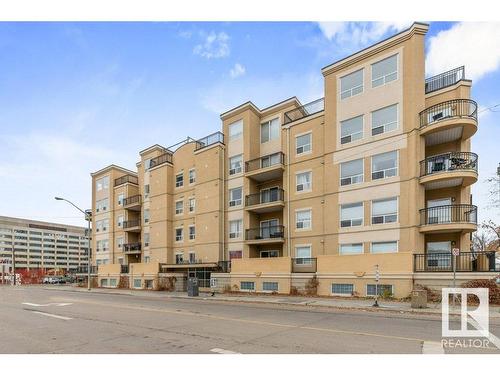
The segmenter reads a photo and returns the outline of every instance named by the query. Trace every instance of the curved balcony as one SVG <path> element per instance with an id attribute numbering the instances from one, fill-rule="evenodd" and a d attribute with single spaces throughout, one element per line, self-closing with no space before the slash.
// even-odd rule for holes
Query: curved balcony
<path id="1" fill-rule="evenodd" d="M 426 233 L 433 232 L 447 233 L 456 232 L 471 232 L 477 230 L 477 207 L 469 204 L 451 204 L 453 205 L 448 205 L 425 208 L 420 210 L 420 232 Z"/>
<path id="2" fill-rule="evenodd" d="M 420 134 L 425 137 L 427 146 L 450 142 L 460 139 L 463 140 L 470 138 L 477 130 L 477 103 L 469 99 L 454 99 L 434 105 L 420 112 Z"/>
<path id="3" fill-rule="evenodd" d="M 420 161 L 420 183 L 425 185 L 426 190 L 459 186 L 469 186 L 477 181 L 478 175 L 478 158 L 477 154 L 470 152 L 451 152 L 433 156 Z"/>

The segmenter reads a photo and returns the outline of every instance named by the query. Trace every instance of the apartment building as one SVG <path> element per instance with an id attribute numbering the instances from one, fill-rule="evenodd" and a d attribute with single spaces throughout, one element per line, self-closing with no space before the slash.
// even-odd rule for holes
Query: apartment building
<path id="1" fill-rule="evenodd" d="M 319 295 L 353 295 L 368 296 L 383 292 L 399 297 L 406 297 L 416 284 L 436 286 L 449 284 L 454 265 L 459 272 L 459 282 L 480 277 L 495 270 L 495 253 L 474 254 L 470 250 L 470 236 L 477 226 L 477 208 L 473 205 L 470 186 L 477 181 L 478 156 L 471 152 L 471 138 L 477 129 L 477 104 L 470 99 L 471 81 L 466 79 L 464 67 L 425 79 L 424 39 L 429 25 L 415 23 L 409 29 L 323 68 L 324 97 L 305 105 L 294 97 L 261 110 L 250 101 L 221 114 L 222 131 L 200 140 L 189 139 L 172 147 L 153 146 L 141 152 L 136 172 L 112 165 L 93 174 L 94 247 L 99 276 L 105 286 L 117 286 L 119 276 L 128 278 L 131 287 L 153 287 L 159 275 L 198 276 L 205 287 L 212 278 L 212 288 L 245 291 L 289 293 L 315 283 Z M 460 249 L 460 255 L 452 256 L 452 249 Z"/>
<path id="2" fill-rule="evenodd" d="M 7 261 L 11 268 L 13 256 L 17 273 L 24 270 L 37 269 L 46 271 L 53 270 L 59 270 L 69 272 L 76 272 L 79 267 L 88 266 L 88 241 L 86 235 L 86 229 L 82 227 L 10 217 L 0 216 L 0 259 Z"/>

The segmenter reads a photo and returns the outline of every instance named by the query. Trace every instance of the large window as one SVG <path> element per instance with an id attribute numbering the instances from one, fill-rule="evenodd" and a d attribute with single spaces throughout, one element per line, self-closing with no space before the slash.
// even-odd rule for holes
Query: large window
<path id="1" fill-rule="evenodd" d="M 276 292 L 278 291 L 278 282 L 263 282 L 262 286 L 263 290 L 263 291 L 267 291 Z"/>
<path id="2" fill-rule="evenodd" d="M 312 135 L 313 134 L 310 133 L 302 135 L 296 137 L 296 154 L 298 155 L 311 152 L 311 147 L 312 149 L 311 143 Z"/>
<path id="3" fill-rule="evenodd" d="M 175 214 L 178 215 L 182 214 L 183 212 L 183 206 L 184 208 L 183 201 L 181 200 L 175 202 Z"/>
<path id="4" fill-rule="evenodd" d="M 339 252 L 341 255 L 352 254 L 362 254 L 363 252 L 363 244 L 361 243 L 352 243 L 348 244 L 341 244 L 339 248 Z"/>
<path id="5" fill-rule="evenodd" d="M 183 185 L 183 172 L 181 172 L 177 174 L 175 178 L 176 179 L 176 183 L 175 186 L 178 187 L 182 187 Z"/>
<path id="6" fill-rule="evenodd" d="M 394 253 L 398 251 L 398 245 L 397 241 L 387 241 L 385 242 L 372 242 L 371 247 L 371 252 L 374 253 Z"/>
<path id="7" fill-rule="evenodd" d="M 359 139 L 363 138 L 363 129 L 364 115 L 359 116 L 345 120 L 340 122 L 341 132 L 341 144 L 349 143 Z"/>
<path id="8" fill-rule="evenodd" d="M 392 56 L 375 63 L 371 65 L 372 79 L 372 87 L 374 88 L 383 85 L 395 80 L 398 78 L 398 64 L 397 60 L 398 56 L 397 54 Z"/>
<path id="9" fill-rule="evenodd" d="M 352 295 L 354 291 L 354 287 L 353 284 L 343 284 L 333 283 L 332 286 L 332 294 L 337 295 Z"/>
<path id="10" fill-rule="evenodd" d="M 241 120 L 229 125 L 229 140 L 235 140 L 241 138 L 241 137 L 243 133 L 243 121 Z"/>
<path id="11" fill-rule="evenodd" d="M 118 196 L 118 202 L 117 202 L 119 206 L 123 205 L 123 202 L 125 198 L 125 194 L 124 193 L 120 193 Z"/>
<path id="12" fill-rule="evenodd" d="M 306 209 L 302 210 L 296 211 L 296 229 L 310 229 L 311 227 L 312 215 L 312 210 L 310 209 Z"/>
<path id="13" fill-rule="evenodd" d="M 280 129 L 279 120 L 278 118 L 271 120 L 261 124 L 261 143 L 264 143 L 279 138 L 279 133 Z"/>
<path id="14" fill-rule="evenodd" d="M 372 201 L 372 224 L 380 224 L 397 222 L 398 204 L 398 199 L 395 197 L 393 198 L 377 200 Z"/>
<path id="15" fill-rule="evenodd" d="M 345 99 L 354 96 L 363 92 L 363 69 L 357 71 L 345 76 L 340 79 L 340 95 L 341 99 Z"/>
<path id="16" fill-rule="evenodd" d="M 340 164 L 340 175 L 341 173 L 340 182 L 341 186 L 362 183 L 364 179 L 363 173 L 363 159 L 357 159 L 351 161 L 345 162 Z"/>
<path id="17" fill-rule="evenodd" d="M 229 175 L 232 175 L 237 174 L 242 172 L 242 154 L 231 157 L 229 160 Z"/>
<path id="18" fill-rule="evenodd" d="M 367 296 L 374 296 L 378 294 L 379 296 L 386 295 L 392 295 L 393 293 L 393 285 L 385 284 L 367 284 Z"/>
<path id="19" fill-rule="evenodd" d="M 175 240 L 178 242 L 183 241 L 183 228 L 176 228 L 175 231 Z"/>
<path id="20" fill-rule="evenodd" d="M 147 223 L 150 221 L 150 210 L 148 209 L 144 209 L 144 222 Z"/>
<path id="21" fill-rule="evenodd" d="M 243 290 L 249 291 L 253 291 L 255 290 L 255 286 L 254 282 L 246 281 L 241 281 L 240 284 L 240 289 Z"/>
<path id="22" fill-rule="evenodd" d="M 298 192 L 311 190 L 312 186 L 312 173 L 313 172 L 309 171 L 308 172 L 304 172 L 296 174 L 296 191 Z"/>
<path id="23" fill-rule="evenodd" d="M 397 167 L 397 151 L 393 151 L 385 153 L 372 156 L 372 180 L 381 179 L 396 176 L 398 172 Z"/>
<path id="24" fill-rule="evenodd" d="M 295 250 L 296 252 L 296 258 L 311 258 L 311 246 L 309 245 L 303 245 L 299 246 L 296 246 Z"/>
<path id="25" fill-rule="evenodd" d="M 233 220 L 229 221 L 229 238 L 231 239 L 240 238 L 242 234 L 243 219 L 238 219 L 240 220 Z"/>
<path id="26" fill-rule="evenodd" d="M 242 187 L 237 187 L 239 188 L 234 188 L 229 190 L 229 206 L 231 207 L 238 206 L 242 204 Z"/>
<path id="27" fill-rule="evenodd" d="M 108 198 L 107 198 L 100 200 L 96 201 L 96 212 L 99 212 L 106 211 L 108 207 Z"/>
<path id="28" fill-rule="evenodd" d="M 341 216 L 340 220 L 341 220 L 340 226 L 343 227 L 359 226 L 363 225 L 364 209 L 362 201 L 358 203 L 346 204 L 341 205 Z"/>
<path id="29" fill-rule="evenodd" d="M 399 105 L 395 104 L 372 112 L 372 135 L 376 135 L 388 132 L 394 130 L 398 128 L 398 106 Z"/>
<path id="30" fill-rule="evenodd" d="M 119 215 L 117 218 L 117 223 L 118 227 L 122 227 L 123 225 L 124 219 L 124 215 Z"/>
<path id="31" fill-rule="evenodd" d="M 105 190 L 109 188 L 109 176 L 106 176 L 96 180 L 96 190 L 98 191 Z"/>

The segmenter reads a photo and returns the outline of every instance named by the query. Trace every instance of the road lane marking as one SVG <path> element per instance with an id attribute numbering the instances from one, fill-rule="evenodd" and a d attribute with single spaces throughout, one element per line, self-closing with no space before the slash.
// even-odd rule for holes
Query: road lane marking
<path id="1" fill-rule="evenodd" d="M 214 349 L 210 349 L 210 351 L 219 354 L 241 354 L 241 353 L 228 350 L 219 348 L 212 348 Z"/>
<path id="2" fill-rule="evenodd" d="M 424 341 L 422 347 L 422 354 L 445 354 L 444 349 L 441 344 L 440 342 Z"/>
<path id="3" fill-rule="evenodd" d="M 37 307 L 57 306 L 65 306 L 72 305 L 72 303 L 56 303 L 40 304 L 25 302 L 21 303 L 24 305 L 25 305 Z"/>
<path id="4" fill-rule="evenodd" d="M 62 316 L 48 313 L 37 311 L 31 311 L 32 313 L 41 315 L 45 316 L 59 319 L 64 320 L 71 320 L 74 318 Z"/>

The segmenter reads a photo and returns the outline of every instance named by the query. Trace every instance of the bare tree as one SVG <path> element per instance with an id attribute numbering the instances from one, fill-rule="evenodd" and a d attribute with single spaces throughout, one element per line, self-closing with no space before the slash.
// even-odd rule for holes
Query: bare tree
<path id="1" fill-rule="evenodd" d="M 492 242 L 496 242 L 496 248 L 500 250 L 500 225 L 496 224 L 492 220 L 488 220 L 488 221 L 482 223 L 481 226 L 483 229 L 494 235 L 495 239 L 492 239 Z"/>
<path id="2" fill-rule="evenodd" d="M 472 247 L 475 252 L 487 251 L 489 245 L 492 240 L 492 237 L 489 231 L 482 229 L 484 230 L 477 231 L 473 233 L 472 240 Z"/>

